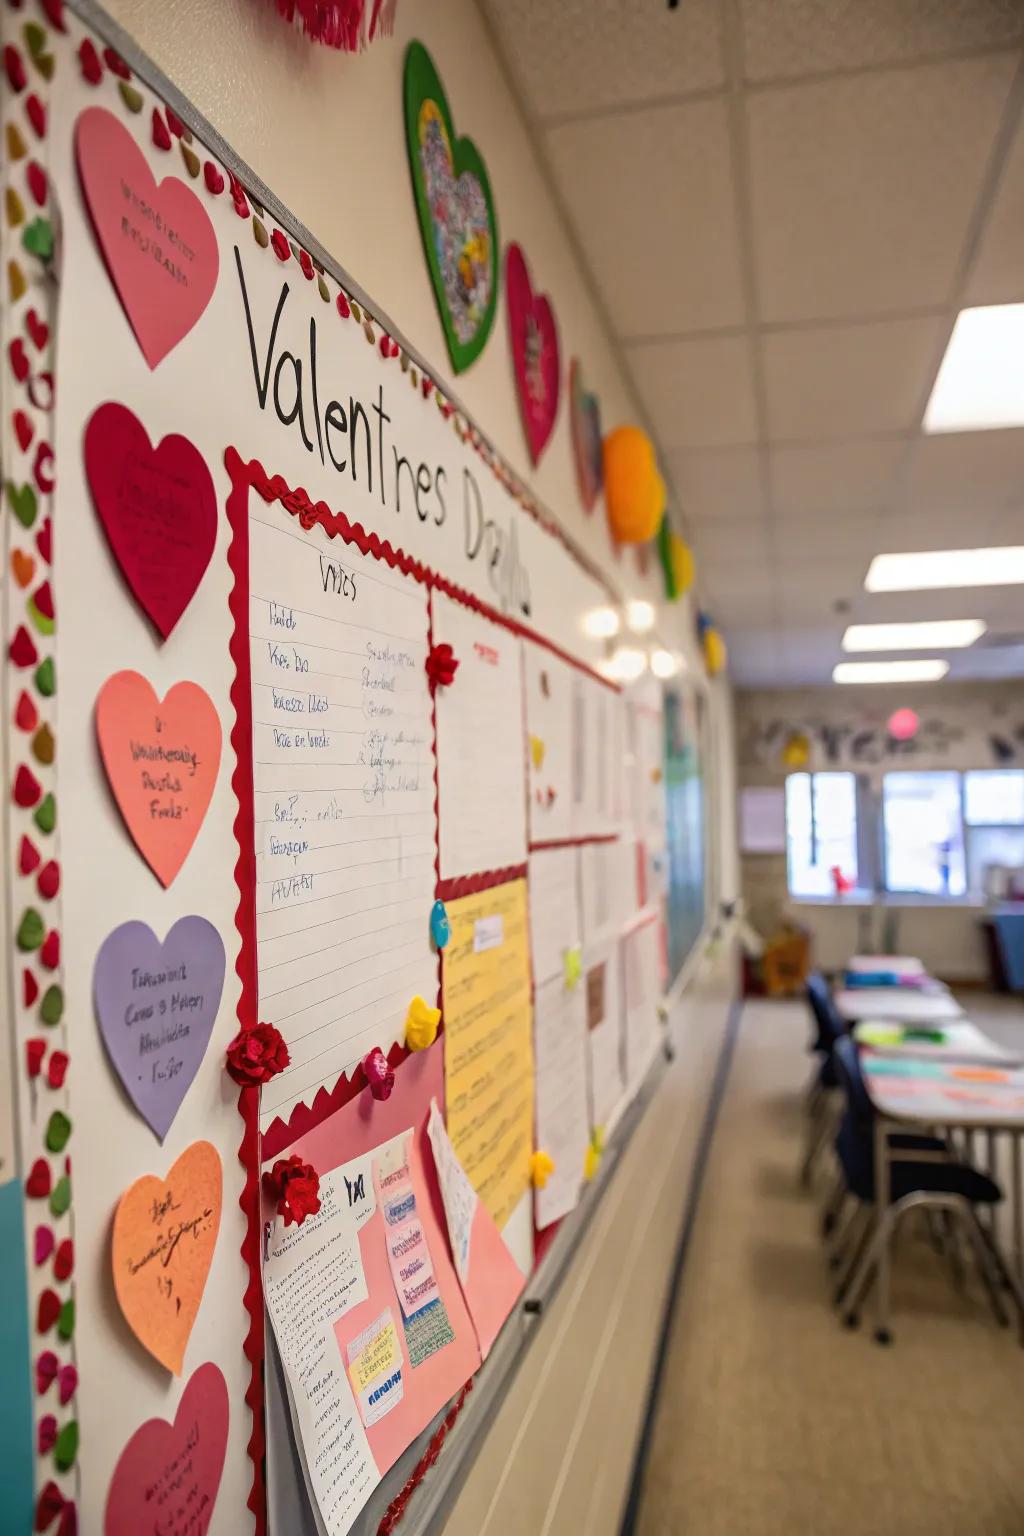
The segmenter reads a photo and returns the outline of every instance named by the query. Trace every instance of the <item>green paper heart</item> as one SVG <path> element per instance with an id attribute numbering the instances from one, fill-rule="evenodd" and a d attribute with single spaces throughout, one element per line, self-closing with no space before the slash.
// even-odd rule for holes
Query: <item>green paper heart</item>
<path id="1" fill-rule="evenodd" d="M 39 913 L 34 908 L 27 908 L 22 917 L 16 935 L 16 942 L 19 949 L 24 952 L 30 952 L 39 948 L 45 937 L 45 925 Z"/>
<path id="2" fill-rule="evenodd" d="M 40 693 L 47 697 L 52 696 L 56 690 L 54 662 L 52 656 L 47 656 L 37 669 L 35 675 L 35 683 Z"/>
<path id="3" fill-rule="evenodd" d="M 36 520 L 38 505 L 36 494 L 32 486 L 27 483 L 19 487 L 8 481 L 6 485 L 7 499 L 12 511 L 24 528 L 31 528 Z"/>
<path id="4" fill-rule="evenodd" d="M 73 1336 L 75 1323 L 75 1304 L 73 1298 L 69 1298 L 62 1305 L 58 1316 L 57 1331 L 62 1339 L 68 1340 Z"/>
<path id="5" fill-rule="evenodd" d="M 50 1195 L 49 1206 L 52 1216 L 57 1217 L 64 1215 L 70 1207 L 71 1201 L 71 1186 L 69 1176 L 65 1174 L 57 1181 Z"/>
<path id="6" fill-rule="evenodd" d="M 23 246 L 29 253 L 38 257 L 45 262 L 50 260 L 54 247 L 54 239 L 52 226 L 49 220 L 41 216 L 31 222 L 26 228 L 22 237 Z"/>
<path id="7" fill-rule="evenodd" d="M 416 40 L 407 48 L 404 75 L 405 126 L 410 167 L 424 247 L 451 362 L 456 373 L 463 371 L 480 355 L 492 330 L 497 305 L 499 240 L 496 214 L 486 167 L 472 139 L 456 137 L 445 90 L 427 50 Z M 469 209 L 460 220 L 453 193 L 460 182 Z"/>
<path id="8" fill-rule="evenodd" d="M 79 1444 L 79 1432 L 76 1420 L 72 1420 L 63 1426 L 57 1436 L 54 1446 L 54 1453 L 55 1463 L 59 1471 L 68 1471 L 74 1465 L 77 1455 Z"/>
<path id="9" fill-rule="evenodd" d="M 27 611 L 31 621 L 39 633 L 48 637 L 54 633 L 55 625 L 54 619 L 40 612 L 32 598 L 27 601 Z"/>
<path id="10" fill-rule="evenodd" d="M 676 588 L 675 578 L 671 558 L 671 527 L 667 513 L 662 518 L 657 537 L 658 551 L 664 576 L 666 595 L 669 601 L 673 601 L 680 595 Z"/>
<path id="11" fill-rule="evenodd" d="M 54 797 L 52 793 L 47 793 L 33 814 L 33 821 L 40 831 L 46 834 L 52 833 L 56 823 L 56 806 Z"/>
<path id="12" fill-rule="evenodd" d="M 23 34 L 26 46 L 31 57 L 35 60 L 46 50 L 47 34 L 43 26 L 36 22 L 29 22 L 24 25 Z"/>
<path id="13" fill-rule="evenodd" d="M 40 1007 L 40 1016 L 43 1023 L 52 1026 L 58 1024 L 62 1018 L 64 1003 L 62 990 L 60 986 L 53 984 L 45 992 Z"/>
<path id="14" fill-rule="evenodd" d="M 45 1144 L 49 1151 L 56 1153 L 62 1152 L 70 1136 L 72 1127 L 70 1120 L 63 1111 L 55 1110 L 50 1117 L 45 1135 Z"/>

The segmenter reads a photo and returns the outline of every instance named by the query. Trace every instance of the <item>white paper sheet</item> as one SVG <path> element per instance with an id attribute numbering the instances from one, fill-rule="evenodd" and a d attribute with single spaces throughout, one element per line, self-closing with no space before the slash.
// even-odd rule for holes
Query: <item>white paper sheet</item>
<path id="1" fill-rule="evenodd" d="M 543 647 L 525 640 L 523 646 L 528 742 L 529 812 L 529 832 L 531 843 L 562 840 L 573 834 L 574 713 L 573 708 L 575 669 Z"/>
<path id="2" fill-rule="evenodd" d="M 578 1201 L 590 1137 L 586 1069 L 586 991 L 581 979 L 571 991 L 559 977 L 537 988 L 535 996 L 534 1029 L 536 1087 L 537 1147 L 548 1153 L 555 1165 L 543 1189 L 535 1191 L 536 1224 L 540 1230 L 570 1212 Z"/>
<path id="3" fill-rule="evenodd" d="M 433 595 L 433 643 L 449 643 L 459 664 L 453 684 L 436 690 L 440 873 L 443 880 L 522 864 L 526 858 L 526 777 L 523 720 L 521 644 L 514 634 L 439 593 Z"/>
<path id="4" fill-rule="evenodd" d="M 590 1119 L 592 1129 L 600 1127 L 607 1134 L 617 1118 L 625 1090 L 621 960 L 618 940 L 587 947 L 584 959 L 583 985 L 586 993 L 586 1006 Z"/>
<path id="5" fill-rule="evenodd" d="M 622 762 L 622 695 L 596 679 L 577 670 L 574 680 L 574 705 L 572 717 L 574 724 L 574 805 L 572 835 L 577 838 L 602 836 L 617 830 L 622 814 L 623 789 Z"/>
<path id="6" fill-rule="evenodd" d="M 454 1150 L 436 1100 L 432 1100 L 427 1129 L 435 1161 L 455 1267 L 461 1283 L 465 1286 L 469 1279 L 471 1256 L 471 1232 L 478 1204 L 478 1197 Z"/>
<path id="7" fill-rule="evenodd" d="M 529 908 L 532 971 L 535 987 L 557 976 L 564 979 L 566 950 L 578 946 L 582 939 L 577 874 L 578 850 L 570 847 L 542 850 L 531 854 L 528 865 Z"/>
<path id="8" fill-rule="evenodd" d="M 659 921 L 652 916 L 626 932 L 622 940 L 623 993 L 625 1026 L 625 1060 L 628 1091 L 633 1093 L 645 1073 L 661 1036 L 658 1010 L 661 994 L 661 970 L 659 954 Z"/>
<path id="9" fill-rule="evenodd" d="M 784 853 L 786 849 L 785 788 L 781 787 L 747 787 L 740 791 L 740 849 L 746 853 Z"/>
<path id="10" fill-rule="evenodd" d="M 580 850 L 580 899 L 583 940 L 587 944 L 614 936 L 636 912 L 639 905 L 636 844 L 630 839 L 621 839 L 613 842 L 584 844 Z"/>
<path id="11" fill-rule="evenodd" d="M 288 1384 L 290 1407 L 310 1489 L 328 1536 L 345 1536 L 379 1479 L 334 1332 L 335 1321 L 368 1296 L 359 1250 L 356 1222 L 341 1168 L 320 1179 L 321 1212 L 290 1228 L 275 1220 L 263 1269 L 264 1293 Z"/>
<path id="12" fill-rule="evenodd" d="M 386 1049 L 402 1035 L 408 1003 L 417 992 L 431 1000 L 437 991 L 437 961 L 429 942 L 428 917 L 434 894 L 434 807 L 430 699 L 425 670 L 428 631 L 426 594 L 411 581 L 355 548 L 300 529 L 279 506 L 269 507 L 253 496 L 250 521 L 250 638 L 257 873 L 257 938 L 260 1017 L 276 1024 L 288 1042 L 292 1065 L 262 1089 L 263 1124 L 361 1060 L 374 1044 Z"/>

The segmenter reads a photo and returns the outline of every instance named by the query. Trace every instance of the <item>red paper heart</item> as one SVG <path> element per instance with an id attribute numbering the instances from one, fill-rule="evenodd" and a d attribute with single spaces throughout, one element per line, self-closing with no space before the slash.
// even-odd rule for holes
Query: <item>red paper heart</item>
<path id="1" fill-rule="evenodd" d="M 158 108 L 154 107 L 152 114 L 152 140 L 155 146 L 163 151 L 169 151 L 172 143 L 171 136 L 166 124 Z"/>
<path id="2" fill-rule="evenodd" d="M 228 1391 L 221 1370 L 211 1361 L 196 1368 L 183 1393 L 172 1425 L 157 1417 L 144 1422 L 127 1443 L 117 1463 L 109 1486 L 104 1519 L 104 1536 L 135 1536 L 154 1527 L 153 1491 L 161 1496 L 160 1529 L 188 1531 L 190 1536 L 207 1536 L 223 1471 L 229 1423 Z"/>
<path id="3" fill-rule="evenodd" d="M 53 1089 L 58 1089 L 63 1086 L 69 1062 L 69 1058 L 66 1052 L 56 1050 L 51 1053 L 47 1063 L 47 1079 L 49 1086 Z M 57 1278 L 62 1278 L 59 1274 Z"/>
<path id="4" fill-rule="evenodd" d="M 45 1533 L 61 1513 L 64 1506 L 64 1497 L 59 1487 L 51 1480 L 45 1484 L 38 1497 L 33 1530 L 38 1533 Z"/>
<path id="5" fill-rule="evenodd" d="M 40 871 L 37 880 L 37 886 L 40 896 L 47 900 L 51 900 L 56 895 L 59 888 L 60 878 L 59 866 L 56 861 L 50 860 Z"/>
<path id="6" fill-rule="evenodd" d="M 102 78 L 103 70 L 96 48 L 91 39 L 85 38 L 80 46 L 78 53 L 83 78 L 92 85 L 98 84 Z"/>
<path id="7" fill-rule="evenodd" d="M 207 189 L 213 195 L 218 195 L 223 191 L 225 184 L 225 179 L 223 174 L 213 161 L 207 160 L 204 165 L 204 178 Z"/>
<path id="8" fill-rule="evenodd" d="M 26 451 L 33 439 L 35 430 L 33 424 L 24 412 L 18 410 L 13 413 L 12 420 L 17 441 L 21 450 Z"/>
<path id="9" fill-rule="evenodd" d="M 48 516 L 41 525 L 36 537 L 36 545 L 38 551 L 47 564 L 51 564 L 52 548 L 52 527 L 51 520 Z"/>
<path id="10" fill-rule="evenodd" d="M 38 1158 L 34 1163 L 26 1181 L 26 1193 L 32 1198 L 45 1198 L 49 1196 L 52 1187 L 50 1166 L 45 1159 Z"/>
<path id="11" fill-rule="evenodd" d="M 55 482 L 51 469 L 54 459 L 53 451 L 50 445 L 44 441 L 38 445 L 33 465 L 33 474 L 36 485 L 41 493 L 46 494 L 53 490 Z"/>
<path id="12" fill-rule="evenodd" d="M 43 1395 L 57 1377 L 59 1364 L 57 1356 L 51 1350 L 45 1350 L 39 1356 L 35 1364 L 35 1378 L 37 1394 Z"/>
<path id="13" fill-rule="evenodd" d="M 147 680 L 136 672 L 123 671 L 108 677 L 96 700 L 96 725 L 101 754 L 109 782 L 127 826 L 141 854 L 164 886 L 170 885 L 187 856 L 204 820 L 218 775 L 222 738 L 220 721 L 210 697 L 197 684 L 185 681 L 174 685 L 161 702 Z"/>
<path id="14" fill-rule="evenodd" d="M 53 1290 L 48 1288 L 42 1291 L 38 1299 L 36 1325 L 38 1332 L 45 1333 L 55 1324 L 60 1314 L 61 1306 L 61 1299 Z"/>
<path id="15" fill-rule="evenodd" d="M 37 1428 L 37 1442 L 39 1454 L 46 1455 L 53 1447 L 56 1441 L 58 1428 L 56 1416 L 52 1414 L 47 1414 L 40 1419 Z"/>
<path id="16" fill-rule="evenodd" d="M 26 968 L 23 972 L 23 1005 L 26 1009 L 31 1008 L 38 996 L 39 986 L 32 972 Z"/>
<path id="17" fill-rule="evenodd" d="M 23 383 L 27 377 L 30 370 L 29 360 L 24 348 L 24 344 L 21 338 L 17 338 L 10 343 L 9 350 L 9 355 L 12 371 L 18 383 Z"/>
<path id="18" fill-rule="evenodd" d="M 170 175 L 158 184 L 131 133 L 113 114 L 101 107 L 90 107 L 78 116 L 75 137 L 78 171 L 93 226 L 120 300 L 148 364 L 153 369 L 193 329 L 213 295 L 220 258 L 211 220 L 197 195 L 178 178 Z M 163 260 L 154 260 L 154 243 L 162 247 Z"/>
<path id="19" fill-rule="evenodd" d="M 13 790 L 13 797 L 16 804 L 23 809 L 29 809 L 37 803 L 42 794 L 42 787 L 28 768 L 21 764 L 17 770 Z"/>
<path id="20" fill-rule="evenodd" d="M 43 350 L 49 338 L 49 327 L 37 314 L 34 308 L 28 311 L 26 318 L 26 329 L 37 350 Z"/>
<path id="21" fill-rule="evenodd" d="M 33 93 L 25 100 L 25 108 L 26 114 L 36 135 L 41 139 L 45 136 L 46 126 L 46 110 L 38 96 Z"/>
<path id="22" fill-rule="evenodd" d="M 47 1226 L 43 1225 L 36 1228 L 34 1236 L 34 1259 L 37 1266 L 46 1262 L 50 1255 L 54 1251 L 55 1239 L 52 1230 Z"/>
<path id="23" fill-rule="evenodd" d="M 27 875 L 37 868 L 41 861 L 41 855 L 27 836 L 23 834 L 19 850 L 19 870 L 22 875 Z"/>
<path id="24" fill-rule="evenodd" d="M 39 614 L 51 621 L 55 618 L 55 612 L 51 587 L 47 580 L 36 591 L 32 597 L 32 601 Z"/>
<path id="25" fill-rule="evenodd" d="M 36 204 L 41 207 L 45 204 L 47 196 L 47 181 L 46 174 L 43 168 L 38 162 L 31 161 L 26 170 L 26 179 L 29 190 Z"/>
<path id="26" fill-rule="evenodd" d="M 26 1070 L 30 1080 L 39 1077 L 46 1048 L 46 1041 L 40 1038 L 30 1038 L 25 1041 Z"/>
<path id="27" fill-rule="evenodd" d="M 557 412 L 560 389 L 560 364 L 558 334 L 553 312 L 548 296 L 534 293 L 524 255 L 518 244 L 511 243 L 506 250 L 505 278 L 510 340 L 521 414 L 532 462 L 537 464 L 552 432 Z"/>
<path id="28" fill-rule="evenodd" d="M 142 423 L 123 405 L 110 401 L 96 408 L 86 427 L 84 446 L 85 467 L 95 507 L 111 549 L 134 596 L 164 639 L 171 633 L 192 598 L 209 563 L 217 537 L 217 498 L 210 473 L 202 456 L 188 439 L 175 433 L 164 438 L 154 450 Z"/>
<path id="29" fill-rule="evenodd" d="M 24 626 L 18 626 L 9 648 L 9 654 L 14 665 L 23 668 L 34 665 L 38 660 L 38 654 L 30 635 Z"/>
<path id="30" fill-rule="evenodd" d="M 39 958 L 42 965 L 49 970 L 56 970 L 60 961 L 60 942 L 59 933 L 55 930 L 51 930 L 46 936 L 39 951 Z"/>
<path id="31" fill-rule="evenodd" d="M 78 1379 L 76 1366 L 69 1364 L 60 1369 L 57 1375 L 59 1400 L 62 1405 L 66 1405 L 74 1395 L 77 1388 Z"/>
<path id="32" fill-rule="evenodd" d="M 67 1237 L 59 1244 L 54 1261 L 54 1275 L 57 1280 L 63 1282 L 69 1278 L 73 1270 L 73 1240 Z"/>

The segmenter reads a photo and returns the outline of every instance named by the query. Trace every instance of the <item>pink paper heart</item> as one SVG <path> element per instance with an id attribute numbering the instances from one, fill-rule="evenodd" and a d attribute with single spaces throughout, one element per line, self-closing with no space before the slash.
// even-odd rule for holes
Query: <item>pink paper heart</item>
<path id="1" fill-rule="evenodd" d="M 195 1370 L 183 1393 L 172 1425 L 157 1417 L 144 1422 L 127 1443 L 117 1463 L 109 1486 L 104 1519 L 104 1536 L 135 1536 L 154 1529 L 154 1509 L 159 1508 L 159 1530 L 169 1533 L 188 1531 L 188 1536 L 206 1536 L 213 1513 L 225 1458 L 229 1419 L 228 1390 L 221 1370 L 209 1361 Z"/>
<path id="2" fill-rule="evenodd" d="M 37 1440 L 39 1455 L 45 1455 L 53 1448 L 57 1437 L 57 1420 L 54 1414 L 46 1414 L 39 1421 L 37 1428 Z"/>
<path id="3" fill-rule="evenodd" d="M 66 1405 L 74 1395 L 77 1389 L 78 1379 L 77 1370 L 74 1365 L 68 1364 L 58 1372 L 58 1390 L 59 1400 L 62 1405 Z"/>
<path id="4" fill-rule="evenodd" d="M 44 1226 L 40 1226 L 35 1229 L 34 1240 L 34 1257 L 36 1265 L 44 1264 L 53 1251 L 55 1244 L 55 1238 L 51 1228 Z"/>
<path id="5" fill-rule="evenodd" d="M 40 1354 L 35 1365 L 35 1377 L 37 1394 L 43 1395 L 48 1389 L 58 1374 L 59 1361 L 54 1351 L 46 1350 Z"/>
<path id="6" fill-rule="evenodd" d="M 129 130 L 111 113 L 102 107 L 89 107 L 78 116 L 75 137 L 78 172 L 93 227 L 118 296 L 151 370 L 193 329 L 211 299 L 219 269 L 219 248 L 210 218 L 196 194 L 179 177 L 167 176 L 158 184 L 144 154 Z"/>
<path id="7" fill-rule="evenodd" d="M 510 243 L 506 251 L 505 278 L 510 340 L 521 413 L 532 462 L 537 464 L 552 432 L 557 412 L 560 389 L 560 361 L 558 335 L 554 314 L 548 296 L 534 293 L 524 255 L 517 243 Z"/>

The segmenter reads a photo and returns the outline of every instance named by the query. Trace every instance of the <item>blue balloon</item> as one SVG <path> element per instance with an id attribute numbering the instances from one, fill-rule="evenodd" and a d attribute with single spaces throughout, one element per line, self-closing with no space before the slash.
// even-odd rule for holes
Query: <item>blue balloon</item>
<path id="1" fill-rule="evenodd" d="M 445 905 L 441 900 L 437 900 L 433 905 L 430 916 L 430 930 L 432 939 L 437 949 L 443 949 L 447 944 L 451 936 L 451 929 Z"/>

